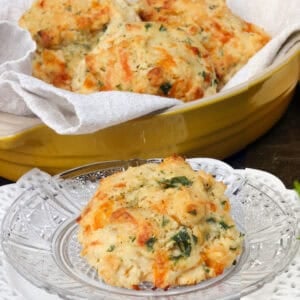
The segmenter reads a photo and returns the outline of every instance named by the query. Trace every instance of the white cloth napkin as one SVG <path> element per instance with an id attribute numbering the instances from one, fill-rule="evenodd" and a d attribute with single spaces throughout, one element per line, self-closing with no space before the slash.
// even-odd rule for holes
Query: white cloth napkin
<path id="1" fill-rule="evenodd" d="M 24 116 L 35 115 L 43 122 L 60 134 L 78 134 L 91 133 L 104 128 L 130 120 L 137 117 L 177 105 L 185 105 L 178 100 L 149 95 L 143 95 L 126 92 L 102 92 L 84 96 L 56 88 L 31 76 L 31 58 L 36 46 L 31 40 L 29 34 L 17 26 L 17 21 L 22 14 L 31 4 L 33 0 L 16 0 L 12 1 L 0 0 L 0 88 L 1 94 L 0 111 Z M 262 1 L 256 0 L 227 0 L 229 5 L 235 13 L 252 22 L 266 29 L 273 37 L 272 41 L 256 54 L 243 69 L 238 72 L 230 82 L 226 85 L 225 89 L 230 88 L 247 80 L 272 63 L 282 50 L 287 49 L 300 41 L 300 0 L 266 0 Z"/>
<path id="2" fill-rule="evenodd" d="M 223 89 L 224 90 L 228 89 L 245 82 L 258 73 L 263 70 L 286 53 L 289 50 L 293 47 L 297 47 L 300 51 L 300 0 L 288 0 L 284 1 L 276 0 L 265 0 L 261 1 L 257 0 L 227 0 L 228 5 L 232 11 L 247 21 L 258 25 L 265 29 L 273 38 L 270 42 L 248 61 L 247 65 L 234 75 Z"/>

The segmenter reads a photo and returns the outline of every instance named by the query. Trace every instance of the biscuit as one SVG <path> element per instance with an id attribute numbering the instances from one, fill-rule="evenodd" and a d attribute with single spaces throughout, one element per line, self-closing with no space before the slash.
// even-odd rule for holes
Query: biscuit
<path id="1" fill-rule="evenodd" d="M 270 40 L 268 34 L 258 27 L 245 21 L 233 14 L 227 6 L 225 0 L 139 0 L 135 6 L 142 20 L 149 21 L 164 22 L 170 24 L 176 24 L 189 27 L 190 35 L 195 35 L 200 39 L 204 46 L 208 51 L 214 65 L 219 82 L 219 90 L 250 58 Z"/>
<path id="2" fill-rule="evenodd" d="M 116 90 L 164 96 L 181 99 L 186 102 L 214 94 L 217 86 L 217 79 L 207 51 L 202 45 L 200 40 L 189 35 L 179 26 L 174 27 L 158 22 L 136 22 L 134 23 L 121 23 L 109 29 L 102 38 L 98 46 L 85 57 L 73 80 L 72 89 L 80 93 L 88 93 L 98 91 Z"/>
<path id="3" fill-rule="evenodd" d="M 23 15 L 19 21 L 19 25 L 29 31 L 37 44 L 37 49 L 33 63 L 33 76 L 52 84 L 57 87 L 69 90 L 71 90 L 71 83 L 75 72 L 80 61 L 98 44 L 101 37 L 110 25 L 115 22 L 130 21 L 138 21 L 139 19 L 134 10 L 127 5 L 123 0 L 103 0 L 99 1 L 93 0 L 39 0 L 34 2 L 31 8 Z"/>
<path id="4" fill-rule="evenodd" d="M 202 171 L 195 172 L 184 159 L 178 156 L 173 156 L 165 159 L 161 164 L 148 163 L 137 167 L 131 167 L 125 171 L 117 173 L 102 179 L 96 192 L 77 220 L 79 224 L 79 232 L 78 239 L 82 246 L 81 255 L 85 257 L 88 263 L 97 269 L 100 277 L 108 284 L 127 288 L 137 288 L 142 282 L 150 282 L 156 288 L 166 288 L 172 286 L 191 285 L 216 276 L 222 274 L 225 269 L 230 267 L 241 253 L 243 239 L 230 214 L 230 205 L 229 200 L 224 194 L 226 187 L 223 183 L 217 181 L 210 175 Z"/>

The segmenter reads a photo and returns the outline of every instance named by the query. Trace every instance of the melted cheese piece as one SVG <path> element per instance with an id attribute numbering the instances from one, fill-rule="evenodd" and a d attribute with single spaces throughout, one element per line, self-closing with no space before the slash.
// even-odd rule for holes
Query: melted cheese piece
<path id="1" fill-rule="evenodd" d="M 229 201 L 224 194 L 226 188 L 224 184 L 216 181 L 208 174 L 201 171 L 196 173 L 181 157 L 175 156 L 166 159 L 160 164 L 147 164 L 137 167 L 132 167 L 125 171 L 114 174 L 101 180 L 97 191 L 78 219 L 79 227 L 79 233 L 78 238 L 82 246 L 82 254 L 93 267 L 97 268 L 99 275 L 106 283 L 116 286 L 134 288 L 143 282 L 151 282 L 155 287 L 164 288 L 171 286 L 195 284 L 199 282 L 216 276 L 232 265 L 242 250 L 242 238 L 231 217 Z"/>
<path id="2" fill-rule="evenodd" d="M 73 90 L 82 93 L 88 93 L 96 91 L 120 90 L 159 95 L 176 98 L 186 101 L 198 99 L 215 93 L 217 84 L 216 76 L 206 50 L 202 45 L 199 39 L 189 37 L 184 28 L 168 26 L 161 23 L 146 22 L 148 23 L 137 22 L 139 23 L 123 23 L 109 29 L 102 38 L 98 46 L 86 56 L 79 68 L 73 81 Z"/>
<path id="3" fill-rule="evenodd" d="M 248 60 L 252 56 L 269 41 L 270 37 L 261 29 L 254 25 L 244 21 L 237 16 L 233 14 L 227 6 L 225 0 L 140 0 L 137 4 L 137 10 L 141 17 L 145 21 L 155 21 L 181 25 L 189 28 L 190 35 L 197 36 L 208 51 L 213 61 L 220 84 L 218 84 L 220 89 Z"/>

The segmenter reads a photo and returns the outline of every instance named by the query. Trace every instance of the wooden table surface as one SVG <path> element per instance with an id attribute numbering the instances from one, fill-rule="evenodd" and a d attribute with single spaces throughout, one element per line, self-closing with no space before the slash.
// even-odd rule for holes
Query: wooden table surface
<path id="1" fill-rule="evenodd" d="M 285 184 L 288 188 L 292 188 L 294 179 L 300 179 L 300 85 L 298 85 L 295 95 L 284 116 L 269 132 L 246 148 L 235 155 L 225 160 L 228 163 L 235 168 L 252 168 L 265 170 L 279 177 Z M 0 185 L 10 183 L 10 181 L 0 177 Z"/>

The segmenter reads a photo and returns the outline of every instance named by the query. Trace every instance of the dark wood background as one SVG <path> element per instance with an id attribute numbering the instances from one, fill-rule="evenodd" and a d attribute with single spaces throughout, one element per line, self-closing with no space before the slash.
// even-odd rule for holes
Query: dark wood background
<path id="1" fill-rule="evenodd" d="M 266 134 L 248 147 L 235 155 L 225 160 L 228 163 L 235 168 L 252 168 L 265 170 L 279 177 L 288 188 L 293 187 L 293 181 L 296 179 L 300 180 L 300 86 L 299 83 L 297 89 L 292 101 L 289 106 L 287 111 L 280 121 Z"/>
<path id="2" fill-rule="evenodd" d="M 252 168 L 265 170 L 279 177 L 289 189 L 293 186 L 293 181 L 296 179 L 300 180 L 300 85 L 298 85 L 295 95 L 284 116 L 269 132 L 246 148 L 235 155 L 225 160 L 228 163 L 235 168 Z M 10 181 L 0 177 L 0 185 L 10 183 Z"/>

